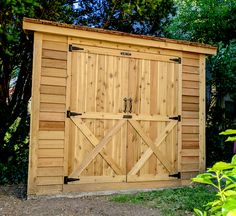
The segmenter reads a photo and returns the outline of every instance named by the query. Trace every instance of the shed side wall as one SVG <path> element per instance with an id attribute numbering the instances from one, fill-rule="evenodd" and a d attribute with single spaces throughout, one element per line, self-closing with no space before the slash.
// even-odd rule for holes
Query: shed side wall
<path id="1" fill-rule="evenodd" d="M 183 63 L 182 92 L 182 139 L 181 162 L 181 172 L 183 172 L 182 177 L 184 179 L 189 179 L 195 175 L 199 172 L 200 160 L 201 156 L 199 150 L 202 145 L 202 138 L 200 141 L 200 130 L 202 130 L 199 120 L 200 118 L 200 110 L 203 110 L 200 106 L 200 96 L 201 92 L 200 87 L 200 82 L 202 77 L 203 76 L 199 74 L 204 72 L 200 70 L 200 55 L 198 54 L 183 52 Z"/>
<path id="2" fill-rule="evenodd" d="M 41 53 L 40 77 L 39 92 L 39 105 L 38 103 L 39 115 L 38 122 L 33 123 L 38 125 L 38 138 L 37 142 L 38 146 L 37 152 L 34 159 L 37 160 L 37 167 L 35 184 L 36 190 L 34 190 L 37 194 L 41 194 L 48 193 L 48 194 L 61 192 L 62 190 L 64 171 L 64 159 L 65 125 L 66 92 L 67 62 L 67 52 L 68 48 L 67 43 L 67 37 L 58 36 L 43 34 L 42 39 L 42 49 L 37 51 Z M 35 86 L 33 87 L 36 92 Z"/>

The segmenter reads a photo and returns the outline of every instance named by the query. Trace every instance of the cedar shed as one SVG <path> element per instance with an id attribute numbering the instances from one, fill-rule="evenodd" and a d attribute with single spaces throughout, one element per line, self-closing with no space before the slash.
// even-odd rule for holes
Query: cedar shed
<path id="1" fill-rule="evenodd" d="M 216 48 L 208 45 L 156 37 L 136 35 L 114 31 L 77 26 L 41 20 L 25 18 L 23 24 L 24 30 L 34 31 L 34 41 L 31 122 L 28 185 L 28 195 L 53 194 L 75 192 L 79 193 L 84 192 L 111 191 L 133 189 L 141 189 L 177 186 L 188 184 L 191 177 L 205 170 L 205 59 L 207 55 L 216 53 Z"/>

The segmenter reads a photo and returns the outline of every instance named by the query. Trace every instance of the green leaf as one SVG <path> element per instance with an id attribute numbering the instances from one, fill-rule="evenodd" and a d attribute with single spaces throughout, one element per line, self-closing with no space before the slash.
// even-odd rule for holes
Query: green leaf
<path id="1" fill-rule="evenodd" d="M 194 212 L 195 212 L 197 216 L 207 216 L 207 213 L 204 211 L 203 213 L 201 210 L 194 208 Z"/>
<path id="2" fill-rule="evenodd" d="M 225 196 L 236 196 L 236 191 L 232 190 L 226 190 L 228 191 L 224 192 Z"/>
<path id="3" fill-rule="evenodd" d="M 218 162 L 214 165 L 213 166 L 211 170 L 216 171 L 221 171 L 230 169 L 234 168 L 234 165 L 230 164 L 231 163 L 222 162 Z"/>
<path id="4" fill-rule="evenodd" d="M 225 190 L 227 190 L 231 189 L 236 188 L 236 183 L 232 183 L 234 184 L 231 184 L 225 187 Z"/>
<path id="5" fill-rule="evenodd" d="M 227 215 L 230 211 L 236 210 L 236 198 L 234 198 L 228 197 L 222 207 L 222 213 L 223 215 Z"/>
<path id="6" fill-rule="evenodd" d="M 236 154 L 232 157 L 231 164 L 232 164 L 236 165 Z"/>
<path id="7" fill-rule="evenodd" d="M 234 129 L 228 129 L 220 133 L 220 135 L 232 135 L 236 134 L 236 130 Z"/>
<path id="8" fill-rule="evenodd" d="M 231 136 L 227 138 L 226 141 L 227 142 L 236 141 L 236 136 L 231 137 Z"/>
<path id="9" fill-rule="evenodd" d="M 236 209 L 232 210 L 227 213 L 227 216 L 236 216 Z"/>

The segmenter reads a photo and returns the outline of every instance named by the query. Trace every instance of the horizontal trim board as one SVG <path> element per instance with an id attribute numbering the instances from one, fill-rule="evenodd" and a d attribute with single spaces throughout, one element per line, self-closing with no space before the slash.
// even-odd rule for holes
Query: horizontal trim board
<path id="1" fill-rule="evenodd" d="M 66 113 L 66 106 L 65 104 L 61 104 L 47 103 L 42 103 L 41 101 L 40 106 L 40 111 L 43 112 L 55 112 L 62 113 Z"/>
<path id="2" fill-rule="evenodd" d="M 199 112 L 187 111 L 182 111 L 182 117 L 184 118 L 199 119 Z"/>
<path id="3" fill-rule="evenodd" d="M 50 194 L 50 195 L 53 194 L 57 194 L 61 192 L 62 192 L 63 187 L 62 187 L 63 185 L 61 184 L 59 185 L 41 185 L 37 186 L 37 195 Z"/>
<path id="4" fill-rule="evenodd" d="M 40 131 L 44 130 L 46 131 L 50 130 L 57 131 L 64 131 L 65 129 L 65 122 L 63 121 L 49 121 L 45 120 L 47 121 L 40 121 L 39 124 L 39 129 Z"/>
<path id="5" fill-rule="evenodd" d="M 199 74 L 199 68 L 197 67 L 195 67 L 183 65 L 182 69 L 183 73 L 194 74 Z"/>
<path id="6" fill-rule="evenodd" d="M 51 41 L 43 40 L 42 47 L 44 49 L 48 49 L 58 51 L 68 51 L 68 44 L 63 42 L 59 42 Z"/>
<path id="7" fill-rule="evenodd" d="M 185 88 L 192 88 L 199 89 L 200 83 L 196 81 L 188 81 L 190 80 L 187 81 L 183 80 L 182 83 L 182 87 Z"/>
<path id="8" fill-rule="evenodd" d="M 199 96 L 187 96 L 183 95 L 182 100 L 183 103 L 190 103 L 193 104 L 191 103 L 198 104 L 199 104 Z"/>
<path id="9" fill-rule="evenodd" d="M 38 149 L 38 158 L 55 158 L 64 157 L 64 149 Z"/>
<path id="10" fill-rule="evenodd" d="M 185 58 L 198 59 L 199 61 L 199 54 L 186 52 L 183 52 L 182 57 Z"/>
<path id="11" fill-rule="evenodd" d="M 63 192 L 87 192 L 102 191 L 113 190 L 111 191 L 117 190 L 121 190 L 140 189 L 146 189 L 150 188 L 151 189 L 155 188 L 172 187 L 181 186 L 181 180 L 166 180 L 164 181 L 144 182 L 138 182 L 134 183 L 130 182 L 131 183 L 104 183 L 96 184 L 98 183 L 90 184 L 92 183 L 84 184 L 71 184 L 63 185 Z"/>
<path id="12" fill-rule="evenodd" d="M 199 104 L 195 104 L 183 103 L 182 106 L 182 110 L 185 111 L 199 111 Z"/>
<path id="13" fill-rule="evenodd" d="M 42 121 L 57 121 L 62 122 L 60 121 L 65 121 L 65 113 L 58 113 L 44 112 L 40 112 L 39 116 L 39 120 Z"/>
<path id="14" fill-rule="evenodd" d="M 51 41 L 56 42 L 60 42 L 67 43 L 68 39 L 68 37 L 64 36 L 57 35 L 53 34 L 43 34 L 43 40 Z"/>
<path id="15" fill-rule="evenodd" d="M 39 167 L 37 170 L 37 176 L 53 176 L 51 177 L 58 176 L 63 176 L 63 167 Z"/>
<path id="16" fill-rule="evenodd" d="M 161 55 L 149 53 L 136 52 L 134 51 L 129 52 L 130 56 L 125 56 L 121 55 L 122 51 L 122 50 L 120 50 L 108 48 L 94 47 L 90 46 L 86 46 L 78 44 L 78 45 L 76 44 L 72 46 L 79 46 L 77 47 L 82 48 L 84 49 L 78 52 L 82 53 L 97 54 L 102 55 L 115 56 L 125 58 L 130 58 L 141 59 L 150 60 L 167 62 L 172 63 L 176 63 L 173 61 L 169 59 L 174 58 L 179 56 L 172 57 L 174 56 L 166 55 Z M 123 52 L 127 52 L 128 51 L 124 51 L 124 49 Z"/>
<path id="17" fill-rule="evenodd" d="M 182 64 L 186 66 L 197 67 L 199 67 L 199 60 L 198 59 L 194 59 L 188 58 L 183 57 L 183 59 Z"/>
<path id="18" fill-rule="evenodd" d="M 182 172 L 191 171 L 198 171 L 199 169 L 199 163 L 195 163 L 191 164 L 181 164 L 181 170 Z"/>
<path id="19" fill-rule="evenodd" d="M 42 52 L 42 57 L 45 58 L 50 59 L 63 60 L 67 60 L 67 52 L 65 51 L 58 51 L 47 49 L 43 49 Z"/>
<path id="20" fill-rule="evenodd" d="M 183 141 L 182 144 L 182 148 L 187 149 L 199 149 L 199 141 Z"/>
<path id="21" fill-rule="evenodd" d="M 61 176 L 50 176 L 44 177 L 44 176 L 42 177 L 37 177 L 36 184 L 39 185 L 56 185 L 63 184 L 64 180 L 65 179 Z"/>
<path id="22" fill-rule="evenodd" d="M 58 139 L 50 140 L 46 139 L 44 140 L 40 140 L 38 141 L 39 147 L 39 149 L 59 149 L 64 148 L 64 140 L 56 140 Z"/>
<path id="23" fill-rule="evenodd" d="M 182 128 L 182 133 L 187 134 L 199 134 L 199 126 L 187 126 L 183 125 Z"/>
<path id="24" fill-rule="evenodd" d="M 62 86 L 57 86 L 45 85 L 41 85 L 40 88 L 40 93 L 42 94 L 55 95 L 53 96 L 57 95 L 61 95 L 65 96 L 66 94 L 66 87 Z"/>
<path id="25" fill-rule="evenodd" d="M 53 77 L 41 76 L 41 84 L 47 85 L 58 86 L 66 86 L 66 78 Z"/>
<path id="26" fill-rule="evenodd" d="M 66 96 L 65 95 L 61 95 L 45 94 L 40 94 L 40 102 L 47 103 L 54 103 L 65 104 L 66 100 Z"/>
<path id="27" fill-rule="evenodd" d="M 197 156 L 185 156 L 187 157 L 182 157 L 181 159 L 181 163 L 184 164 L 194 164 L 199 163 L 199 157 Z"/>
<path id="28" fill-rule="evenodd" d="M 46 58 L 42 58 L 42 67 L 55 68 L 67 69 L 67 61 L 63 60 L 52 59 Z"/>
<path id="29" fill-rule="evenodd" d="M 199 149 L 182 149 L 180 153 L 181 153 L 181 156 L 199 156 Z"/>
<path id="30" fill-rule="evenodd" d="M 212 54 L 216 54 L 216 48 L 208 46 L 208 47 L 199 46 L 199 44 L 193 45 L 189 42 L 185 42 L 186 44 L 181 43 L 181 41 L 176 41 L 168 39 L 151 37 L 145 37 L 150 39 L 145 40 L 140 38 L 140 36 L 123 33 L 120 33 L 121 35 L 116 35 L 111 33 L 115 31 L 106 31 L 110 33 L 94 32 L 92 28 L 88 31 L 77 29 L 76 30 L 74 25 L 73 28 L 74 29 L 66 27 L 64 23 L 63 26 L 58 26 L 59 24 L 54 22 L 57 26 L 51 24 L 53 23 L 48 24 L 48 21 L 43 21 L 46 24 L 42 24 L 42 21 L 36 24 L 37 20 L 29 22 L 31 21 L 25 19 L 23 22 L 23 29 L 41 32 L 70 36 L 95 39 L 97 40 L 114 41 L 118 43 L 134 44 L 139 45 L 143 45 L 153 47 L 157 47 L 185 51 L 197 53 Z M 97 31 L 99 29 L 93 29 Z M 116 34 L 119 34 L 117 31 Z M 104 31 L 105 30 L 99 30 Z"/>
<path id="31" fill-rule="evenodd" d="M 65 135 L 64 131 L 39 131 L 39 139 L 47 139 L 51 140 L 49 139 L 59 140 L 64 139 Z"/>
<path id="32" fill-rule="evenodd" d="M 65 69 L 58 68 L 54 68 L 42 67 L 41 70 L 41 74 L 42 76 L 51 77 L 61 77 L 66 78 L 67 76 L 67 70 Z"/>
<path id="33" fill-rule="evenodd" d="M 62 167 L 64 162 L 64 158 L 39 158 L 38 161 L 38 167 L 54 167 L 58 166 Z"/>
<path id="34" fill-rule="evenodd" d="M 198 74 L 194 74 L 183 72 L 182 77 L 183 80 L 188 81 L 192 81 L 199 82 L 199 75 Z"/>
<path id="35" fill-rule="evenodd" d="M 126 175 L 117 175 L 119 176 L 113 175 L 115 176 L 82 176 L 78 177 L 81 179 L 78 181 L 72 182 L 69 184 L 76 184 L 93 183 L 97 183 L 114 182 L 125 182 L 126 180 Z"/>
<path id="36" fill-rule="evenodd" d="M 182 126 L 199 126 L 199 119 L 194 119 L 186 118 L 182 118 Z"/>
<path id="37" fill-rule="evenodd" d="M 187 88 L 183 88 L 182 91 L 182 95 L 187 96 L 199 96 L 199 89 L 193 89 Z"/>
<path id="38" fill-rule="evenodd" d="M 199 141 L 199 134 L 183 134 L 182 132 L 182 140 L 185 141 Z"/>

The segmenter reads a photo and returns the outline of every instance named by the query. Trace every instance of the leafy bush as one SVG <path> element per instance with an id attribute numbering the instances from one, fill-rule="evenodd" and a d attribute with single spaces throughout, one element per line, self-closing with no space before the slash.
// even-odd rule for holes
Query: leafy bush
<path id="1" fill-rule="evenodd" d="M 209 215 L 214 216 L 236 216 L 236 155 L 234 155 L 230 163 L 223 162 L 219 162 L 215 163 L 212 167 L 208 169 L 206 173 L 200 174 L 195 178 L 192 178 L 193 182 L 196 182 L 209 185 L 213 187 L 217 191 L 216 198 L 213 202 L 209 202 L 206 206 L 206 211 L 202 212 L 202 211 L 198 209 L 194 209 L 197 216 L 205 216 Z M 230 135 L 226 141 L 236 141 L 236 130 L 229 129 L 219 134 L 222 135 Z"/>

